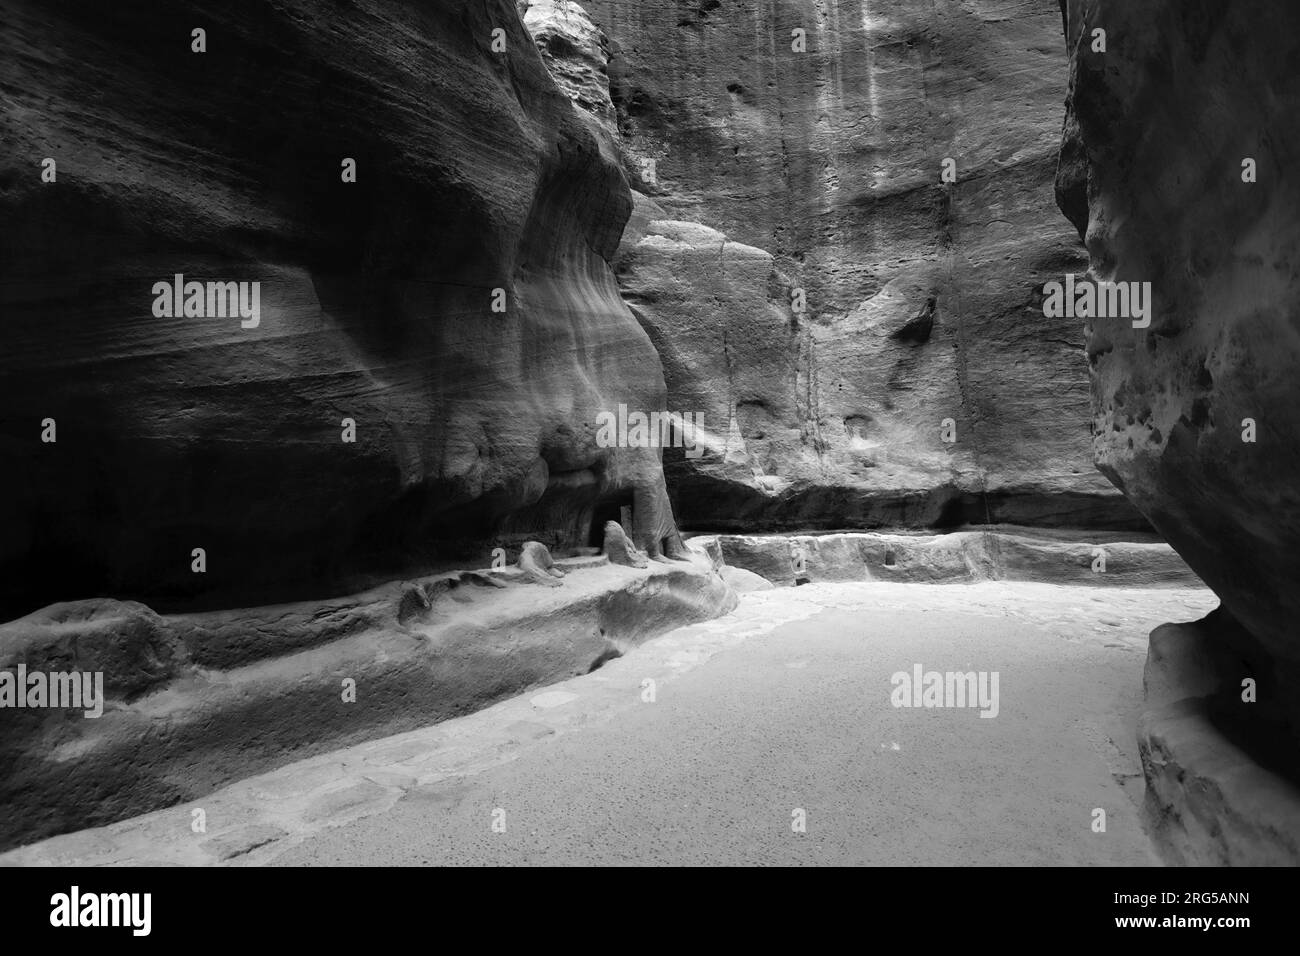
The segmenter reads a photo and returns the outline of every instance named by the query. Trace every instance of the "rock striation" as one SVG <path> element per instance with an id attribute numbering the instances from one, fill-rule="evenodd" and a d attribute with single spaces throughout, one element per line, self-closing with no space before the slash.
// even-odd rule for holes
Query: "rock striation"
<path id="1" fill-rule="evenodd" d="M 616 260 L 622 293 L 660 352 L 671 408 L 703 413 L 712 441 L 699 459 L 668 450 L 665 463 L 677 518 L 689 529 L 741 531 L 896 526 L 941 528 L 986 521 L 1144 531 L 1147 522 L 1092 468 L 1088 449 L 1090 406 L 1079 323 L 1042 317 L 1040 286 L 1086 263 L 1079 242 L 1051 207 L 1068 61 L 1060 47 L 1060 15 L 1051 0 L 1017 4 L 978 0 L 950 9 L 910 0 L 836 0 L 805 6 L 758 2 L 678 4 L 587 0 L 532 5 L 526 15 L 551 69 L 596 124 L 607 127 L 606 76 L 623 166 L 639 195 Z"/>
<path id="2" fill-rule="evenodd" d="M 583 113 L 557 87 L 510 0 L 382 1 L 360 11 L 326 10 L 302 0 L 253 9 L 124 1 L 113 13 L 17 0 L 6 7 L 0 70 L 8 101 L 0 121 L 0 213 L 7 224 L 0 242 L 0 528 L 0 619 L 53 602 L 104 594 L 173 609 L 246 605 L 356 589 L 380 580 L 486 559 L 492 549 L 538 539 L 558 550 L 600 545 L 604 522 L 629 507 L 632 537 L 651 554 L 679 547 L 657 449 L 600 447 L 594 438 L 601 410 L 665 407 L 663 372 L 651 341 L 623 303 L 610 265 L 632 205 L 626 178 Z M 185 283 L 204 283 L 191 303 Z"/>

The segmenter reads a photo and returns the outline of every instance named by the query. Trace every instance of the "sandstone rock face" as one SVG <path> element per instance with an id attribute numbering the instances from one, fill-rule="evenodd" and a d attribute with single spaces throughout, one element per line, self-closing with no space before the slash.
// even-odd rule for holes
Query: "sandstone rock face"
<path id="1" fill-rule="evenodd" d="M 6 7 L 0 70 L 9 99 L 0 121 L 0 213 L 6 225 L 0 243 L 0 528 L 0 619 L 52 602 L 104 593 L 173 608 L 287 600 L 298 588 L 354 590 L 358 584 L 487 556 L 493 547 L 537 537 L 552 547 L 598 545 L 603 522 L 630 504 L 636 543 L 652 552 L 678 547 L 657 449 L 600 448 L 594 439 L 601 410 L 664 407 L 665 385 L 653 345 L 621 301 L 610 263 L 632 206 L 626 180 L 588 121 L 557 88 L 510 0 L 418 4 L 385 0 L 354 16 L 299 1 L 224 14 L 198 4 L 118 3 L 112 15 L 21 0 Z M 257 317 L 160 314 L 154 283 L 181 281 L 249 283 L 259 283 Z M 205 29 L 206 52 L 193 52 L 194 27 Z M 504 30 L 505 52 L 492 51 L 495 29 Z"/>
<path id="2" fill-rule="evenodd" d="M 571 56 L 547 59 L 557 76 L 597 76 L 589 61 L 603 45 L 625 170 L 641 194 L 617 257 L 622 293 L 661 353 L 671 409 L 702 412 L 714 440 L 701 458 L 664 454 L 676 515 L 684 527 L 724 530 L 956 525 L 975 521 L 1138 529 L 1147 524 L 1093 469 L 1088 452 L 1089 402 L 1079 322 L 1042 317 L 1040 286 L 1085 262 L 1078 241 L 1051 209 L 1067 63 L 1060 47 L 1060 13 L 1051 0 L 1016 5 L 980 0 L 949 9 L 910 0 L 834 0 L 805 7 L 744 1 L 692 5 L 586 0 L 581 5 L 607 40 L 593 43 L 584 17 L 550 17 L 538 43 L 562 51 L 550 38 L 569 23 Z M 580 104 L 595 100 L 588 81 L 573 95 Z M 956 183 L 942 182 L 944 159 L 953 159 Z"/>
<path id="3" fill-rule="evenodd" d="M 609 54 L 607 37 L 591 20 L 582 6 L 572 0 L 524 0 L 524 21 L 557 85 L 581 110 L 581 114 L 597 118 L 601 130 L 614 140 L 617 126 L 616 112 L 611 98 L 607 65 Z"/>
<path id="4" fill-rule="evenodd" d="M 996 580 L 1012 580 L 1101 587 L 1197 587 L 1201 583 L 1176 553 L 1153 535 L 1135 542 L 1131 534 L 1095 533 L 1083 542 L 1070 531 L 1004 527 L 932 535 L 873 532 L 852 532 L 821 535 L 725 535 L 692 537 L 690 542 L 716 541 L 728 567 L 745 569 L 777 585 L 791 586 L 803 582 L 889 581 L 934 584 Z"/>
<path id="5" fill-rule="evenodd" d="M 1092 381 L 1096 462 L 1222 599 L 1223 612 L 1185 632 L 1223 642 L 1216 681 L 1234 704 L 1235 739 L 1259 760 L 1294 778 L 1300 727 L 1300 646 L 1294 630 L 1300 615 L 1300 417 L 1297 413 L 1300 311 L 1295 264 L 1300 242 L 1300 186 L 1291 173 L 1300 150 L 1300 9 L 1258 0 L 1211 7 L 1162 0 L 1138 5 L 1112 0 L 1062 3 L 1071 62 L 1071 86 L 1057 189 L 1060 206 L 1086 238 L 1095 279 L 1150 283 L 1154 306 L 1147 329 L 1125 320 L 1093 320 L 1086 329 Z M 1179 763 L 1195 756 L 1183 735 L 1167 736 L 1149 765 L 1170 779 L 1148 781 L 1168 812 L 1213 819 L 1224 810 L 1189 797 L 1206 770 L 1202 745 L 1200 768 Z M 1258 682 L 1256 704 L 1242 701 L 1245 679 Z M 1186 852 L 1186 859 L 1214 858 L 1214 853 Z M 1095 31 L 1104 31 L 1104 52 Z"/>

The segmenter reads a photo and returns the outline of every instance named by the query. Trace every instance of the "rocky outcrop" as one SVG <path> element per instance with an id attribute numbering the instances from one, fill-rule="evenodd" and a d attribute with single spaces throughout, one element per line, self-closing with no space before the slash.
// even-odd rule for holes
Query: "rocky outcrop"
<path id="1" fill-rule="evenodd" d="M 603 554 L 613 564 L 639 568 L 648 567 L 648 559 L 632 543 L 628 538 L 623 528 L 616 522 L 610 521 L 605 524 Z"/>
<path id="2" fill-rule="evenodd" d="M 660 351 L 672 409 L 702 412 L 711 439 L 700 458 L 671 449 L 664 456 L 676 514 L 683 527 L 728 531 L 1011 523 L 1139 530 L 1148 524 L 1090 465 L 1088 449 L 1089 398 L 1078 322 L 1042 317 L 1040 286 L 1085 261 L 1077 239 L 1051 209 L 1067 63 L 1059 45 L 1060 15 L 1051 0 L 1016 5 L 980 0 L 949 10 L 910 0 L 835 0 L 805 7 L 745 1 L 688 5 L 583 0 L 580 14 L 573 3 L 543 3 L 534 32 L 554 74 L 569 78 L 573 98 L 603 121 L 603 52 L 625 171 L 640 194 L 617 258 L 622 293 Z"/>
<path id="3" fill-rule="evenodd" d="M 595 118 L 597 131 L 612 145 L 617 137 L 617 117 L 611 97 L 607 66 L 609 55 L 608 38 L 593 22 L 580 4 L 571 0 L 520 0 L 524 21 L 557 85 L 580 109 L 579 115 Z"/>
<path id="4" fill-rule="evenodd" d="M 1222 607 L 1196 623 L 1163 625 L 1152 632 L 1144 677 L 1146 708 L 1140 722 L 1138 743 L 1147 785 L 1145 805 L 1148 829 L 1164 857 L 1176 865 L 1219 866 L 1300 865 L 1300 785 L 1294 771 L 1294 740 L 1277 733 L 1277 716 L 1284 698 L 1256 695 L 1255 704 L 1244 705 L 1242 678 L 1256 669 L 1234 649 L 1250 639 Z"/>
<path id="5" fill-rule="evenodd" d="M 622 303 L 610 264 L 632 205 L 625 177 L 588 120 L 558 89 L 510 0 L 449 0 L 431 5 L 382 0 L 365 11 L 325 10 L 302 0 L 253 9 L 123 1 L 106 20 L 100 11 L 21 1 L 6 6 L 0 73 L 6 92 L 0 164 L 0 311 L 0 528 L 0 619 L 55 601 L 107 594 L 172 609 L 242 605 L 354 590 L 377 581 L 478 560 L 532 538 L 558 549 L 599 545 L 604 522 L 630 506 L 633 539 L 652 554 L 679 547 L 657 449 L 598 446 L 596 417 L 622 403 L 647 410 L 665 407 L 663 373 L 650 340 Z M 221 284 L 192 298 L 185 282 Z M 181 275 L 180 309 L 168 288 Z"/>
<path id="6" fill-rule="evenodd" d="M 997 580 L 1028 581 L 1077 586 L 1152 588 L 1156 587 L 1201 587 L 1197 577 L 1170 547 L 1153 536 L 1141 541 L 1109 533 L 1094 533 L 1084 541 L 1069 532 L 995 526 L 987 529 L 934 534 L 854 532 L 820 535 L 724 535 L 691 537 L 690 543 L 716 542 L 727 567 L 747 570 L 777 585 L 791 586 L 802 583 L 879 581 L 935 584 Z"/>
<path id="7" fill-rule="evenodd" d="M 1071 0 L 1063 4 L 1071 83 L 1057 191 L 1060 207 L 1087 240 L 1094 280 L 1149 284 L 1152 306 L 1148 327 L 1123 319 L 1093 319 L 1086 329 L 1094 408 L 1094 453 L 1098 467 L 1141 510 L 1224 602 L 1220 614 L 1181 631 L 1184 640 L 1222 644 L 1205 666 L 1217 676 L 1151 697 L 1153 727 L 1166 703 L 1197 701 L 1204 725 L 1264 766 L 1295 780 L 1300 750 L 1300 645 L 1295 636 L 1300 597 L 1294 583 L 1300 571 L 1300 384 L 1300 310 L 1294 262 L 1300 243 L 1300 186 L 1289 173 L 1300 152 L 1300 84 L 1294 67 L 1300 50 L 1300 9 L 1259 0 L 1211 6 L 1161 0 L 1137 5 L 1114 0 Z M 1157 800 L 1161 830 L 1184 858 L 1228 862 L 1261 860 L 1225 813 L 1243 777 L 1215 782 L 1217 772 L 1240 766 L 1206 736 L 1193 748 L 1194 734 L 1145 736 L 1149 788 Z M 1292 829 L 1275 847 L 1300 846 L 1294 814 L 1277 813 Z M 1219 705 L 1206 711 L 1203 703 L 1212 684 Z M 1254 845 L 1274 839 L 1259 830 Z M 1152 656 L 1163 651 L 1153 636 Z"/>
<path id="8" fill-rule="evenodd" d="M 518 567 L 528 582 L 550 587 L 559 587 L 564 573 L 556 565 L 545 545 L 534 541 L 524 543 L 518 562 Z"/>

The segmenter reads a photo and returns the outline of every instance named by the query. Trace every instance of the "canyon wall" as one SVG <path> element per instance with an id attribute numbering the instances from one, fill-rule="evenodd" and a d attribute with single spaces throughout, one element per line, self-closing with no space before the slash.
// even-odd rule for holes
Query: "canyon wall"
<path id="1" fill-rule="evenodd" d="M 1155 820 L 1175 858 L 1193 862 L 1300 862 L 1300 646 L 1294 631 L 1300 608 L 1295 582 L 1300 572 L 1300 305 L 1296 262 L 1300 247 L 1300 186 L 1291 175 L 1300 150 L 1300 8 L 1259 0 L 1222 4 L 1160 0 L 1139 4 L 1110 0 L 1063 1 L 1071 86 L 1057 189 L 1061 208 L 1086 239 L 1095 278 L 1151 284 L 1154 306 L 1149 328 L 1135 328 L 1125 319 L 1100 319 L 1087 323 L 1087 355 L 1091 372 L 1096 462 L 1222 600 L 1222 608 L 1204 622 L 1154 634 L 1147 676 L 1150 712 L 1144 725 L 1143 744 Z"/>
<path id="2" fill-rule="evenodd" d="M 623 295 L 661 353 L 671 409 L 703 413 L 706 453 L 695 460 L 672 448 L 664 455 L 675 511 L 684 528 L 744 530 L 953 525 L 987 521 L 1132 530 L 1148 525 L 1096 471 L 1089 457 L 1090 406 L 1079 322 L 1042 317 L 1040 286 L 1087 262 L 1077 238 L 1054 210 L 1053 191 L 1067 73 L 1058 8 L 1049 0 L 1012 5 L 984 0 L 938 6 L 909 0 L 829 0 L 811 5 L 760 1 L 625 4 L 619 0 L 520 0 L 548 64 L 597 127 L 609 129 L 639 198 L 616 261 Z"/>
<path id="3" fill-rule="evenodd" d="M 596 444 L 597 413 L 617 406 L 664 407 L 663 371 L 649 338 L 622 302 L 610 265 L 633 202 L 615 156 L 551 78 L 511 0 L 380 1 L 327 11 L 302 0 L 273 5 L 121 2 L 112 9 L 5 0 L 0 63 L 7 104 L 0 118 L 0 271 L 0 620 L 56 600 L 106 594 L 175 609 L 286 600 L 303 590 L 346 592 L 414 569 L 487 564 L 492 548 L 536 538 L 557 547 L 598 545 L 604 521 L 629 507 L 636 542 L 653 553 L 679 547 L 657 449 L 606 449 Z M 179 310 L 154 284 L 181 281 L 248 283 L 260 283 L 258 316 L 246 319 L 201 296 Z"/>

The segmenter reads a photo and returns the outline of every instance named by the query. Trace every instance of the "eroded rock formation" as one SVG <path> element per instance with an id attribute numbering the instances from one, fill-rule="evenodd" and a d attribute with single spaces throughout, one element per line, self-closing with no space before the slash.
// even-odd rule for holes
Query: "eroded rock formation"
<path id="1" fill-rule="evenodd" d="M 563 571 L 557 568 L 546 546 L 539 542 L 531 541 L 523 545 L 518 562 L 518 567 L 528 582 L 550 587 L 558 587 L 562 585 Z"/>
<path id="2" fill-rule="evenodd" d="M 1085 262 L 1077 240 L 1051 208 L 1067 62 L 1060 48 L 1060 13 L 1050 0 L 1017 5 L 981 0 L 945 9 L 912 0 L 837 0 L 805 7 L 746 1 L 692 4 L 544 1 L 527 16 L 552 70 L 603 129 L 608 114 L 598 62 L 605 55 L 619 153 L 640 197 L 618 254 L 622 293 L 658 348 L 667 378 L 669 408 L 703 412 L 712 438 L 704 456 L 664 455 L 677 516 L 685 527 L 733 530 L 952 525 L 992 522 L 1140 529 L 1145 521 L 1096 472 L 1088 458 L 1089 403 L 1078 322 L 1043 318 L 1039 287 Z M 943 183 L 944 160 L 952 160 L 956 183 Z M 957 440 L 943 440 L 947 418 Z"/>
<path id="3" fill-rule="evenodd" d="M 497 576 L 478 571 L 449 572 L 322 601 L 164 616 L 139 603 L 100 599 L 61 603 L 0 625 L 0 697 L 0 850 L 75 829 L 97 826 L 206 795 L 230 781 L 363 740 L 388 736 L 468 713 L 536 686 L 588 672 L 631 647 L 677 626 L 713 618 L 734 609 L 737 597 L 719 574 L 720 559 L 700 550 L 688 561 L 652 563 L 647 569 L 613 567 L 599 554 L 557 559 L 549 568 L 565 575 L 563 589 L 533 588 L 515 567 Z M 52 687 L 98 673 L 101 686 L 75 707 L 55 706 Z M 16 701 L 14 677 L 41 674 L 42 705 Z"/>
<path id="4" fill-rule="evenodd" d="M 595 416 L 622 403 L 648 409 L 665 407 L 663 373 L 651 342 L 622 302 L 610 264 L 632 204 L 625 177 L 588 121 L 557 88 L 510 0 L 380 1 L 361 15 L 298 1 L 257 8 L 127 1 L 103 10 L 20 1 L 6 5 L 0 67 L 8 101 L 0 121 L 0 213 L 6 224 L 0 243 L 0 528 L 0 619 L 55 601 L 101 594 L 148 599 L 159 608 L 248 604 L 363 584 L 486 556 L 494 546 L 538 538 L 555 547 L 598 545 L 604 521 L 631 505 L 633 538 L 651 553 L 678 546 L 657 449 L 598 448 Z M 260 283 L 258 317 L 175 314 L 170 295 L 157 307 L 154 283 L 180 281 Z"/>
<path id="5" fill-rule="evenodd" d="M 639 568 L 648 567 L 648 559 L 632 543 L 628 538 L 623 528 L 616 522 L 610 521 L 605 524 L 604 535 L 603 555 L 613 564 Z"/>
<path id="6" fill-rule="evenodd" d="M 777 585 L 792 586 L 800 583 L 882 581 L 932 584 L 997 580 L 1029 581 L 1093 587 L 1197 587 L 1200 582 L 1176 552 L 1152 534 L 1136 541 L 1133 534 L 1095 533 L 1081 541 L 1070 531 L 1007 527 L 933 534 L 870 532 L 786 536 L 730 535 L 692 537 L 691 542 L 716 541 L 727 567 L 750 571 Z"/>
<path id="7" fill-rule="evenodd" d="M 1227 818 L 1261 822 L 1263 799 L 1243 808 L 1238 766 L 1243 752 L 1294 783 L 1300 763 L 1300 649 L 1294 628 L 1300 614 L 1300 421 L 1296 370 L 1300 365 L 1300 299 L 1295 264 L 1300 246 L 1300 185 L 1291 174 L 1300 151 L 1300 8 L 1259 0 L 1227 4 L 1070 0 L 1062 4 L 1071 63 L 1071 86 L 1057 189 L 1061 208 L 1086 238 L 1095 279 L 1150 283 L 1154 305 L 1149 328 L 1122 319 L 1094 320 L 1086 329 L 1094 408 L 1096 464 L 1151 521 L 1222 600 L 1222 612 L 1179 633 L 1187 648 L 1212 636 L 1223 646 L 1207 657 L 1213 666 L 1178 664 L 1180 640 L 1153 640 L 1148 674 L 1152 709 L 1143 734 L 1149 780 L 1159 824 L 1185 860 L 1239 862 L 1265 858 L 1242 847 L 1208 849 L 1202 838 L 1247 831 Z M 1280 835 L 1264 825 L 1250 839 L 1289 848 L 1291 863 L 1300 859 L 1300 832 Z M 1170 674 L 1198 674 L 1179 695 Z M 1214 786 L 1203 783 L 1211 761 L 1224 775 Z M 1186 717 L 1198 713 L 1200 736 L 1186 734 Z M 1256 682 L 1255 702 L 1250 704 L 1242 681 Z"/>

